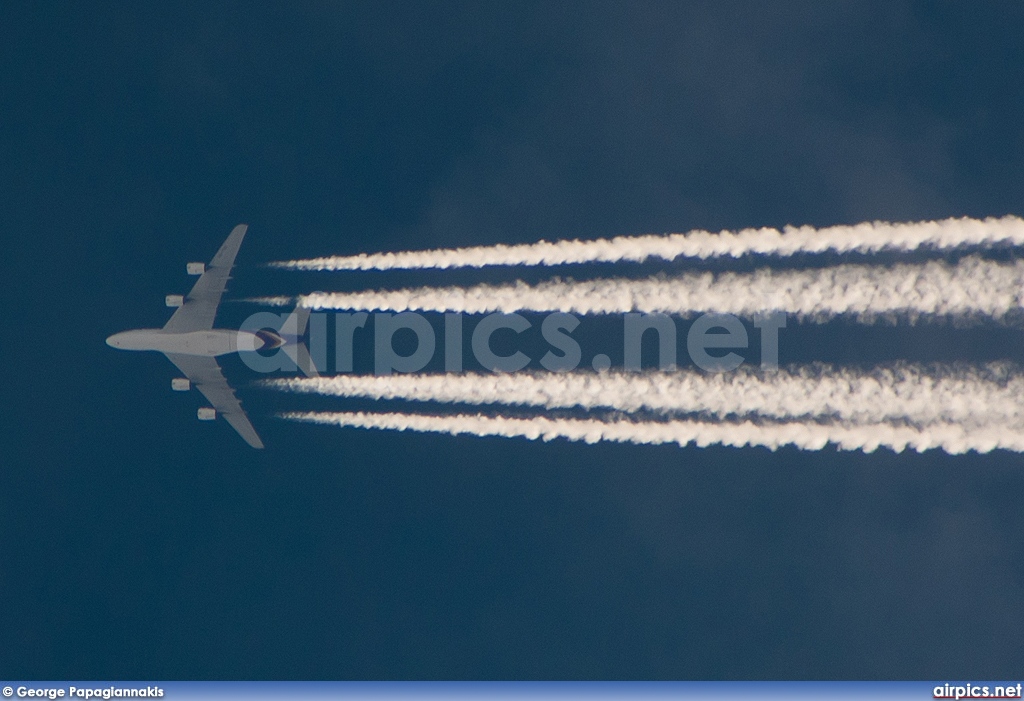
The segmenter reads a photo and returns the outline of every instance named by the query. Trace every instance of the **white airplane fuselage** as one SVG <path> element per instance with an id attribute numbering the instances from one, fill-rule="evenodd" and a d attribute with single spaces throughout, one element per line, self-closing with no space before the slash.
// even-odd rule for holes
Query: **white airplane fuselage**
<path id="1" fill-rule="evenodd" d="M 215 329 L 180 333 L 163 331 L 163 329 L 138 329 L 115 334 L 106 339 L 106 343 L 111 347 L 123 350 L 144 351 L 156 351 L 172 354 L 215 357 L 240 351 L 251 351 L 277 347 L 283 339 L 264 330 L 257 333 L 223 329 Z"/>

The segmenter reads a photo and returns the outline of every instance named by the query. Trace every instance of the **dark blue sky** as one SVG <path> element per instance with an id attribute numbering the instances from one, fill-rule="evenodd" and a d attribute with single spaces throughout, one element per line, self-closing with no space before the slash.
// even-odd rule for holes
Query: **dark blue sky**
<path id="1" fill-rule="evenodd" d="M 312 283 L 256 267 L 270 259 L 364 251 L 729 227 L 1024 214 L 1024 51 L 1021 3 L 886 2 L 513 3 L 213 3 L 5 5 L 0 10 L 0 219 L 4 256 L 3 418 L 0 433 L 0 676 L 48 678 L 941 678 L 1018 676 L 1024 651 L 1024 459 L 1014 454 L 949 456 L 585 445 L 336 430 L 281 424 L 269 417 L 285 400 L 244 387 L 251 374 L 235 359 L 225 363 L 269 449 L 250 451 L 225 425 L 196 423 L 197 397 L 169 392 L 173 369 L 161 356 L 119 354 L 102 343 L 114 331 L 164 323 L 163 294 L 187 291 L 185 260 L 208 260 L 235 223 L 251 224 L 233 287 L 236 293 L 279 293 Z M 1022 358 L 1015 329 L 861 329 L 840 323 L 783 337 L 782 362 Z M 367 275 L 337 285 L 381 286 L 386 278 Z M 251 310 L 225 307 L 225 325 Z"/>

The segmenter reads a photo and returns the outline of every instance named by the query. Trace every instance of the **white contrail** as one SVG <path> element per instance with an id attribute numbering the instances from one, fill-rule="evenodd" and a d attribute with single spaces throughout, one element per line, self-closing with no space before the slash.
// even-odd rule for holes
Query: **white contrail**
<path id="1" fill-rule="evenodd" d="M 1024 453 L 1024 435 L 998 426 L 966 428 L 958 424 L 931 425 L 923 428 L 890 425 L 852 426 L 797 422 L 760 424 L 749 421 L 715 423 L 675 420 L 665 422 L 534 417 L 524 418 L 476 415 L 430 415 L 395 413 L 335 412 L 288 412 L 278 416 L 294 421 L 351 427 L 483 436 L 523 437 L 548 441 L 559 438 L 590 443 L 604 441 L 655 444 L 675 443 L 683 447 L 693 442 L 698 448 L 716 444 L 733 447 L 764 446 L 773 450 L 786 445 L 811 450 L 821 449 L 830 443 L 844 450 L 874 451 L 879 447 L 887 447 L 897 452 L 910 448 L 919 452 L 936 447 L 954 455 L 972 450 L 983 453 L 999 448 Z"/>
<path id="2" fill-rule="evenodd" d="M 711 312 L 744 315 L 783 311 L 818 321 L 845 314 L 868 319 L 881 315 L 909 316 L 912 320 L 920 315 L 961 316 L 982 315 L 999 318 L 1021 307 L 1024 290 L 1024 261 L 1003 263 L 972 256 L 951 265 L 943 261 L 885 266 L 846 264 L 821 269 L 777 270 L 763 268 L 751 273 L 686 273 L 672 277 L 655 277 L 636 280 L 621 278 L 574 281 L 553 280 L 537 284 L 478 285 L 469 287 L 435 287 L 349 292 L 317 292 L 297 298 L 298 304 L 313 309 L 336 309 L 481 313 L 529 311 L 598 314 L 633 312 L 680 314 Z M 293 299 L 280 297 L 249 300 L 267 304 L 290 304 Z"/>
<path id="3" fill-rule="evenodd" d="M 482 246 L 462 248 L 354 255 L 274 262 L 273 267 L 297 270 L 379 270 L 425 268 L 444 269 L 450 268 L 517 265 L 542 266 L 593 262 L 644 261 L 650 259 L 737 257 L 748 254 L 790 256 L 798 253 L 908 251 L 923 247 L 940 251 L 966 246 L 1024 245 L 1024 220 L 1010 215 L 1000 218 L 972 219 L 967 217 L 912 223 L 867 222 L 853 226 L 835 226 L 821 229 L 787 226 L 781 231 L 772 228 L 746 229 L 737 232 L 723 231 L 717 234 L 701 230 L 683 234 L 623 236 L 612 239 L 545 241 L 530 244 Z"/>
<path id="4" fill-rule="evenodd" d="M 645 410 L 663 413 L 704 414 L 718 419 L 753 416 L 781 420 L 805 418 L 838 420 L 851 424 L 877 424 L 887 422 L 908 422 L 916 425 L 958 423 L 968 426 L 983 426 L 995 423 L 1024 428 L 1024 375 L 1005 365 L 929 368 L 907 364 L 865 372 L 822 366 L 764 373 L 742 369 L 732 373 L 708 375 L 695 371 L 632 373 L 614 372 L 406 375 L 377 376 L 349 375 L 315 378 L 283 378 L 264 381 L 263 385 L 287 391 L 336 396 L 411 400 L 480 405 L 491 404 L 522 405 L 552 409 L 578 407 L 583 409 L 606 408 L 627 412 Z"/>

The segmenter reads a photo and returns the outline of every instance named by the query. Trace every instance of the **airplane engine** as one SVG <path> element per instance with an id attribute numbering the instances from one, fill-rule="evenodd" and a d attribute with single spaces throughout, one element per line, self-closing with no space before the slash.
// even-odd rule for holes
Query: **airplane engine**
<path id="1" fill-rule="evenodd" d="M 185 378 L 173 378 L 171 381 L 171 387 L 173 391 L 189 391 L 191 387 L 191 384 L 189 380 Z"/>
<path id="2" fill-rule="evenodd" d="M 165 298 L 165 305 L 168 307 L 179 307 L 183 306 L 184 302 L 184 295 L 167 295 Z"/>
<path id="3" fill-rule="evenodd" d="M 190 275 L 202 275 L 205 271 L 205 264 L 201 262 L 190 262 L 186 264 L 187 274 Z"/>
<path id="4" fill-rule="evenodd" d="M 197 412 L 197 418 L 201 421 L 211 421 L 216 419 L 216 410 L 212 408 L 208 407 L 200 407 Z"/>

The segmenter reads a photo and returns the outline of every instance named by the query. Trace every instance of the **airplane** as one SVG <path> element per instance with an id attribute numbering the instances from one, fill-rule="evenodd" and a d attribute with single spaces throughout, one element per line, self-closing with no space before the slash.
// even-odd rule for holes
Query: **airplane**
<path id="1" fill-rule="evenodd" d="M 167 295 L 166 306 L 178 308 L 162 328 L 130 330 L 114 334 L 105 340 L 109 346 L 123 350 L 162 352 L 186 377 L 172 379 L 172 391 L 187 391 L 194 385 L 213 406 L 198 408 L 198 420 L 214 420 L 219 413 L 251 447 L 261 449 L 265 447 L 220 369 L 215 357 L 241 351 L 282 349 L 305 375 L 316 376 L 317 371 L 302 340 L 310 310 L 297 307 L 277 332 L 264 328 L 255 332 L 213 328 L 215 317 L 238 251 L 248 228 L 244 223 L 233 229 L 208 266 L 201 263 L 187 263 L 188 274 L 201 275 L 187 296 Z"/>

